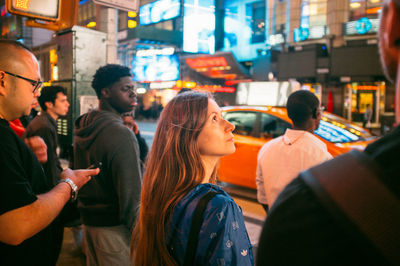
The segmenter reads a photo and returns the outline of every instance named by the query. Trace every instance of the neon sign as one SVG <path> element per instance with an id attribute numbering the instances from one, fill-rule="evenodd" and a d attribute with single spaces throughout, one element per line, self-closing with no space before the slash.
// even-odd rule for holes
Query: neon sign
<path id="1" fill-rule="evenodd" d="M 355 27 L 356 31 L 360 34 L 365 34 L 369 32 L 372 27 L 371 21 L 366 17 L 364 17 L 357 20 Z"/>
<path id="2" fill-rule="evenodd" d="M 219 66 L 228 66 L 228 64 L 225 58 L 223 57 L 212 57 L 208 58 L 204 57 L 199 57 L 201 58 L 190 58 L 186 59 L 186 63 L 192 68 L 196 69 L 197 68 L 203 68 Z"/>

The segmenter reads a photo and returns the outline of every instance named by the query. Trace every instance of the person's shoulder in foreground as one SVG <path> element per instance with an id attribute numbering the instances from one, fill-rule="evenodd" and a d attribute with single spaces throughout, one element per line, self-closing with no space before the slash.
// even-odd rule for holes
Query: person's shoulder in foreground
<path id="1" fill-rule="evenodd" d="M 296 178 L 283 191 L 271 209 L 260 239 L 259 254 L 264 254 L 258 257 L 258 265 L 268 264 L 273 265 L 307 264 L 312 265 L 353 265 L 357 264 L 370 265 L 384 265 L 385 260 L 370 244 L 363 243 L 362 238 L 351 233 L 345 228 L 323 207 L 309 187 L 300 178 Z M 400 154 L 400 127 L 397 127 L 393 132 L 369 146 L 365 152 L 375 159 L 385 173 L 382 177 L 382 181 L 399 197 L 400 193 L 400 181 L 397 177 L 400 170 L 400 165 L 394 154 Z"/>

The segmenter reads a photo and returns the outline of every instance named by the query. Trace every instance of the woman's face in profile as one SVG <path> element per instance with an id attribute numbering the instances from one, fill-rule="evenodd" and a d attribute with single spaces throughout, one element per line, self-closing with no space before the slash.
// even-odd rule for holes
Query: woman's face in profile
<path id="1" fill-rule="evenodd" d="M 233 136 L 232 132 L 234 129 L 234 125 L 223 119 L 220 108 L 214 100 L 209 99 L 208 103 L 207 118 L 206 122 L 198 137 L 198 145 L 200 150 L 200 154 L 204 157 L 219 157 L 231 154 L 235 152 L 235 148 L 233 140 Z"/>

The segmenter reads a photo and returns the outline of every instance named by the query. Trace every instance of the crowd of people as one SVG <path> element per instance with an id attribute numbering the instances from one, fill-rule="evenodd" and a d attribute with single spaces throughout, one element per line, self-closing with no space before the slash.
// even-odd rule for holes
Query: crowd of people
<path id="1" fill-rule="evenodd" d="M 58 86 L 41 87 L 38 61 L 30 50 L 18 42 L 0 39 L 0 265 L 55 265 L 59 256 L 63 237 L 63 210 L 75 203 L 79 211 L 84 239 L 83 245 L 87 265 L 255 265 L 255 255 L 246 230 L 242 210 L 228 194 L 216 184 L 218 162 L 221 157 L 235 152 L 233 133 L 235 126 L 223 118 L 220 108 L 210 93 L 191 91 L 179 93 L 162 109 L 151 150 L 147 147 L 132 116 L 137 99 L 130 69 L 125 66 L 110 64 L 100 67 L 93 77 L 92 86 L 99 100 L 99 107 L 80 116 L 74 123 L 73 159 L 70 168 L 62 169 L 58 157 L 57 118 L 67 114 L 69 105 L 65 89 Z M 259 152 L 257 172 L 258 198 L 268 213 L 260 239 L 256 265 L 398 265 L 400 244 L 399 176 L 400 126 L 366 148 L 364 152 L 354 153 L 355 163 L 341 164 L 344 157 L 332 158 L 325 145 L 312 134 L 318 126 L 321 116 L 320 102 L 311 92 L 297 91 L 290 95 L 287 102 L 288 114 L 294 126 L 283 135 L 265 144 Z M 396 120 L 400 123 L 400 0 L 386 0 L 383 8 L 379 33 L 380 55 L 385 74 L 396 86 Z M 363 206 L 357 199 L 364 196 L 357 188 L 369 190 L 362 185 L 371 181 L 375 184 L 368 197 L 373 204 L 362 207 L 373 210 L 362 216 L 364 211 L 356 211 L 355 216 L 340 203 L 341 198 L 350 206 Z M 42 111 L 24 128 L 17 120 L 28 113 L 38 101 Z M 332 186 L 342 188 L 346 182 L 353 185 L 349 191 L 340 191 L 338 198 L 330 189 Z M 365 216 L 370 220 L 364 223 L 357 218 Z M 383 191 L 380 195 L 375 190 Z"/>

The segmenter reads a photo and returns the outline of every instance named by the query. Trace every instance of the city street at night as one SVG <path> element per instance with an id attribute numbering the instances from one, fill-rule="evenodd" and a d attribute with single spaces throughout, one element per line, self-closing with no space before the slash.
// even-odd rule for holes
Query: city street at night
<path id="1" fill-rule="evenodd" d="M 209 265 L 217 266 L 306 265 L 400 265 L 400 178 L 400 0 L 0 0 L 0 265 L 91 266 L 136 266 Z"/>

